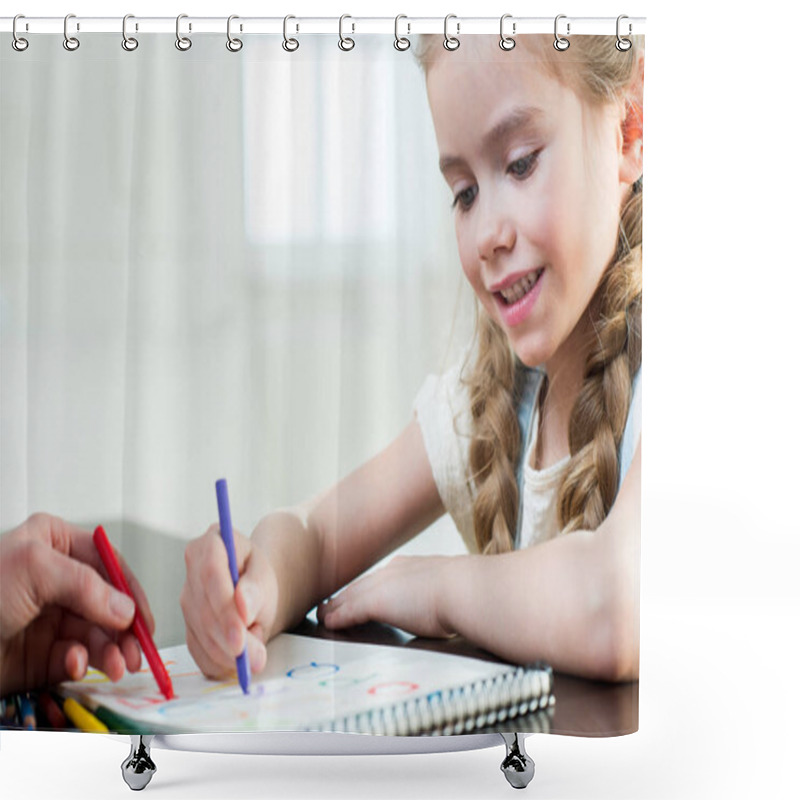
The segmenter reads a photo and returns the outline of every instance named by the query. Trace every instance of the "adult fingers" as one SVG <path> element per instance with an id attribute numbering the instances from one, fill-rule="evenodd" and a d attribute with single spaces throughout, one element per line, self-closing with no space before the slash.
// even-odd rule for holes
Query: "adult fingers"
<path id="1" fill-rule="evenodd" d="M 142 655 L 139 644 L 135 636 L 131 633 L 123 633 L 118 636 L 117 643 L 123 656 L 128 671 L 132 673 L 138 672 L 141 668 L 142 664 Z"/>
<path id="2" fill-rule="evenodd" d="M 106 577 L 106 571 L 90 533 L 67 522 L 54 518 L 51 528 L 51 534 L 54 548 L 71 556 L 94 568 L 100 574 Z M 142 615 L 151 634 L 155 633 L 155 620 L 147 596 L 140 582 L 122 555 L 114 547 L 114 551 L 137 606 Z"/>
<path id="3" fill-rule="evenodd" d="M 72 616 L 66 616 L 62 623 L 60 633 L 65 640 L 80 642 L 87 649 L 89 665 L 103 672 L 113 681 L 118 681 L 123 677 L 127 665 L 122 649 L 116 639 L 103 629 L 83 619 Z"/>
<path id="4" fill-rule="evenodd" d="M 88 651 L 83 643 L 75 640 L 57 640 L 50 650 L 47 677 L 47 685 L 54 685 L 66 680 L 81 680 L 86 674 L 89 662 Z"/>
<path id="5" fill-rule="evenodd" d="M 33 606 L 40 610 L 49 604 L 55 604 L 99 625 L 122 631 L 131 625 L 134 613 L 134 603 L 131 598 L 115 589 L 103 579 L 97 571 L 87 564 L 58 552 L 41 542 L 31 542 L 24 567 L 27 571 L 21 586 L 21 591 L 28 591 Z"/>
<path id="6" fill-rule="evenodd" d="M 100 669 L 113 680 L 121 678 L 125 670 L 132 673 L 139 672 L 142 664 L 142 655 L 139 642 L 131 630 L 120 632 L 108 631 L 72 614 L 65 614 L 62 619 L 59 633 L 60 637 L 83 642 L 89 651 L 90 666 Z M 111 647 L 116 648 L 121 656 L 121 662 L 116 655 L 107 655 L 106 651 Z M 116 665 L 123 665 L 121 669 Z"/>

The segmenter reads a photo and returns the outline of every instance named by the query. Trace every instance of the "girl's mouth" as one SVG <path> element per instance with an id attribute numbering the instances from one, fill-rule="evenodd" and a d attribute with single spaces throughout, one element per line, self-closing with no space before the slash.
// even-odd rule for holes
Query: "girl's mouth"
<path id="1" fill-rule="evenodd" d="M 509 287 L 493 292 L 500 313 L 506 325 L 512 327 L 519 324 L 527 317 L 541 290 L 542 277 L 544 270 L 544 266 L 526 274 Z"/>
<path id="2" fill-rule="evenodd" d="M 501 297 L 503 302 L 507 305 L 513 305 L 529 292 L 537 282 L 543 271 L 543 268 L 532 271 L 520 279 L 511 286 L 495 293 Z"/>

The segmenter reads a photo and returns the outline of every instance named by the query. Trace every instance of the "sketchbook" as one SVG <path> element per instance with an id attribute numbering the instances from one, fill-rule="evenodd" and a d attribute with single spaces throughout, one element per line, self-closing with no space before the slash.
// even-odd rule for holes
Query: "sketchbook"
<path id="1" fill-rule="evenodd" d="M 168 701 L 161 695 L 147 664 L 137 673 L 128 675 L 114 684 L 102 672 L 90 669 L 83 681 L 62 683 L 60 694 L 73 697 L 98 716 L 113 731 L 121 733 L 207 733 L 273 731 L 312 731 L 391 735 L 459 734 L 472 732 L 554 706 L 552 669 L 543 664 L 523 667 L 415 649 L 326 640 L 283 633 L 269 643 L 267 668 L 252 680 L 248 696 L 243 693 L 235 676 L 225 682 L 208 679 L 201 673 L 184 644 L 159 651 L 172 680 L 175 697 Z"/>

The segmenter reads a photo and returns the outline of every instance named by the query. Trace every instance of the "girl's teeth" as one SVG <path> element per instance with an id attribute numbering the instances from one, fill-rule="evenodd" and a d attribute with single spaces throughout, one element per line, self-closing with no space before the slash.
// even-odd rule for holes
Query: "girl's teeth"
<path id="1" fill-rule="evenodd" d="M 501 291 L 500 293 L 508 305 L 513 304 L 523 297 L 531 288 L 536 282 L 539 272 L 535 271 L 525 276 L 512 286 L 507 289 Z"/>

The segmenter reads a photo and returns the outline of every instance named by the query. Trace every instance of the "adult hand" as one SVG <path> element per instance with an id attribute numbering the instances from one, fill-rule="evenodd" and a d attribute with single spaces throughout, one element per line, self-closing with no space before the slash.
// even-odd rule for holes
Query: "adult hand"
<path id="1" fill-rule="evenodd" d="M 36 688 L 66 680 L 79 680 L 85 675 L 89 665 L 104 672 L 113 681 L 119 680 L 127 669 L 133 673 L 141 668 L 141 653 L 133 633 L 128 631 L 134 617 L 134 603 L 127 595 L 114 589 L 104 578 L 104 570 L 90 533 L 49 514 L 35 514 L 20 526 L 0 537 L 0 694 Z M 149 629 L 154 632 L 154 620 L 144 592 L 123 558 L 119 557 L 120 564 Z"/>
<path id="2" fill-rule="evenodd" d="M 265 668 L 267 658 L 265 638 L 272 631 L 277 605 L 277 580 L 266 556 L 249 538 L 234 530 L 234 542 L 239 573 L 239 582 L 234 592 L 226 551 L 218 526 L 214 524 L 200 537 L 190 542 L 185 551 L 186 577 L 180 600 L 185 622 L 187 646 L 195 661 L 206 676 L 214 678 L 228 677 L 236 671 L 235 659 L 247 647 L 251 671 L 256 674 Z"/>

